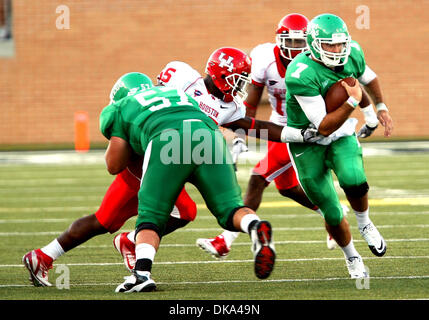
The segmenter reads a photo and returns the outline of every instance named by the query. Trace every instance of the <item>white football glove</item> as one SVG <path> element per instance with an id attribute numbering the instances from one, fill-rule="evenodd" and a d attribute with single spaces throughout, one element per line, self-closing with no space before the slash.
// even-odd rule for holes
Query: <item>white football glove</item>
<path id="1" fill-rule="evenodd" d="M 247 152 L 248 150 L 245 140 L 239 137 L 237 137 L 232 140 L 232 154 L 234 166 L 237 162 L 239 155 L 243 152 Z"/>
<path id="2" fill-rule="evenodd" d="M 378 126 L 377 124 L 375 127 L 371 127 L 366 124 L 364 124 L 358 132 L 357 135 L 360 138 L 366 138 L 370 136 L 376 129 Z"/>
<path id="3" fill-rule="evenodd" d="M 303 142 L 308 143 L 314 143 L 324 137 L 319 133 L 317 128 L 315 128 L 315 126 L 311 124 L 310 126 L 305 129 L 303 129 L 301 130 L 301 134 L 303 137 Z"/>

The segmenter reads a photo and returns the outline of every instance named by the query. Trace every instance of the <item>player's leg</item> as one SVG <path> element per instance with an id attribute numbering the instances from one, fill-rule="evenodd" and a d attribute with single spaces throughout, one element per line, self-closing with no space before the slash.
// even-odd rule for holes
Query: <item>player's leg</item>
<path id="1" fill-rule="evenodd" d="M 33 250 L 24 255 L 23 262 L 29 271 L 31 279 L 36 286 L 50 286 L 48 279 L 48 271 L 52 266 L 53 262 L 66 252 L 85 242 L 93 237 L 110 231 L 112 233 L 119 229 L 128 218 L 136 214 L 137 204 L 137 193 L 139 181 L 133 177 L 125 170 L 117 176 L 108 189 L 100 207 L 96 213 L 80 218 L 73 222 L 67 230 L 58 237 L 45 246 L 40 249 Z M 131 202 L 134 210 L 123 210 L 124 207 L 129 207 Z"/>
<path id="2" fill-rule="evenodd" d="M 162 237 L 166 229 L 170 214 L 187 178 L 195 167 L 191 164 L 185 165 L 169 163 L 165 165 L 162 156 L 162 150 L 167 142 L 161 140 L 159 136 L 150 142 L 145 152 L 143 168 L 144 168 L 139 193 L 139 202 L 135 236 L 136 242 L 135 250 L 136 258 L 136 263 L 132 275 L 126 278 L 126 280 L 116 288 L 115 292 L 151 291 L 156 288 L 155 282 L 151 278 L 152 265 Z"/>
<path id="3" fill-rule="evenodd" d="M 186 226 L 187 224 L 195 219 L 197 212 L 197 208 L 196 204 L 192 199 L 184 188 L 183 188 L 178 197 L 175 203 L 174 210 L 170 213 L 170 217 L 167 223 L 167 225 L 163 235 L 164 236 L 170 233 L 179 228 Z"/>
<path id="4" fill-rule="evenodd" d="M 348 268 L 349 273 L 352 278 L 361 277 L 366 277 L 366 272 L 361 257 L 354 246 L 347 220 L 343 215 L 342 209 L 335 188 L 330 170 L 325 163 L 325 158 L 329 147 L 314 145 L 303 145 L 290 143 L 289 148 L 299 181 L 301 185 L 311 202 L 319 207 L 324 218 L 327 231 L 331 234 L 342 250 L 344 254 Z"/>
<path id="5" fill-rule="evenodd" d="M 163 235 L 164 236 L 172 232 L 177 229 L 185 226 L 196 218 L 197 209 L 196 205 L 184 188 L 183 188 L 172 210 Z M 131 272 L 134 268 L 136 259 L 135 254 L 135 230 L 128 232 L 123 232 L 115 236 L 113 242 L 115 249 L 122 255 L 126 268 Z M 136 202 L 133 208 L 133 212 L 137 212 L 138 202 L 136 196 Z"/>
<path id="6" fill-rule="evenodd" d="M 285 144 L 276 142 L 268 141 L 268 151 L 264 158 L 259 161 L 255 166 L 249 180 L 244 200 L 244 205 L 255 211 L 258 209 L 262 200 L 264 190 L 269 184 L 275 178 L 290 167 L 291 167 L 290 160 L 284 158 L 284 152 L 287 152 Z M 239 232 L 233 232 L 226 230 L 219 235 L 213 238 L 198 238 L 196 242 L 199 247 L 209 253 L 215 258 L 225 259 L 230 252 L 232 244 L 239 235 Z"/>
<path id="7" fill-rule="evenodd" d="M 349 202 L 355 213 L 359 231 L 367 243 L 372 253 L 377 256 L 383 256 L 387 250 L 386 242 L 372 222 L 369 217 L 368 188 L 367 180 L 364 169 L 362 153 L 362 149 L 355 136 L 351 136 L 342 138 L 333 143 L 328 156 L 329 164 L 337 175 L 340 185 L 344 191 Z"/>
<path id="8" fill-rule="evenodd" d="M 291 199 L 305 207 L 315 211 L 322 216 L 319 208 L 310 201 L 304 191 L 300 185 L 290 159 L 289 153 L 287 149 L 286 144 L 277 143 L 275 149 L 274 147 L 271 151 L 272 154 L 276 155 L 275 158 L 282 160 L 276 163 L 280 163 L 284 168 L 290 166 L 290 167 L 274 179 L 276 187 L 281 195 Z M 327 236 L 326 241 L 328 249 L 333 250 L 337 245 L 337 244 L 333 237 L 328 233 Z"/>
<path id="9" fill-rule="evenodd" d="M 253 243 L 252 250 L 254 254 L 255 264 L 255 273 L 258 278 L 267 278 L 273 270 L 275 258 L 274 244 L 272 238 L 272 229 L 269 221 L 261 221 L 253 210 L 244 206 L 241 196 L 241 190 L 236 177 L 225 141 L 221 133 L 216 131 L 213 144 L 214 146 L 213 154 L 222 154 L 223 159 L 222 162 L 210 163 L 205 163 L 199 166 L 194 172 L 190 180 L 197 188 L 203 197 L 208 208 L 216 218 L 220 226 L 225 229 L 234 232 L 241 231 L 250 235 Z"/>

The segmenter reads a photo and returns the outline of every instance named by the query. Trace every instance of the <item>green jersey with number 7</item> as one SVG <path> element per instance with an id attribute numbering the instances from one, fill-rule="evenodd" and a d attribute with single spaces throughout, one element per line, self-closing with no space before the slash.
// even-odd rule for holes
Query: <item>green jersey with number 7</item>
<path id="1" fill-rule="evenodd" d="M 310 124 L 310 122 L 301 108 L 295 96 L 299 96 L 312 97 L 321 95 L 324 98 L 329 88 L 336 82 L 341 79 L 349 77 L 353 77 L 357 79 L 364 74 L 366 65 L 362 49 L 356 41 L 351 41 L 350 46 L 351 50 L 346 63 L 340 66 L 330 68 L 312 59 L 310 51 L 298 55 L 290 64 L 287 69 L 285 79 L 287 91 L 286 96 L 287 124 L 288 126 L 301 129 L 307 128 Z"/>

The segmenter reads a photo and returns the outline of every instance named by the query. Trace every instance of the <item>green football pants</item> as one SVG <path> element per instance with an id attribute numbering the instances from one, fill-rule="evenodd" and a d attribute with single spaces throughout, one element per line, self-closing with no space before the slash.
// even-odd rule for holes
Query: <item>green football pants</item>
<path id="1" fill-rule="evenodd" d="M 316 144 L 288 143 L 289 152 L 294 164 L 299 182 L 310 200 L 319 207 L 328 225 L 336 226 L 340 223 L 343 217 L 343 213 L 335 187 L 332 172 L 334 172 L 342 189 L 361 185 L 367 181 L 364 169 L 362 153 L 362 149 L 355 135 L 341 138 L 327 146 Z"/>
<path id="2" fill-rule="evenodd" d="M 177 198 L 185 183 L 189 182 L 195 185 L 203 197 L 208 208 L 215 217 L 222 228 L 236 231 L 231 224 L 230 215 L 238 208 L 243 206 L 240 187 L 239 187 L 233 166 L 231 156 L 221 131 L 212 129 L 201 120 L 189 120 L 185 120 L 182 129 L 165 131 L 151 140 L 145 152 L 141 185 L 138 196 L 139 200 L 138 216 L 136 223 L 136 227 L 142 224 L 155 224 L 162 235 L 171 211 Z"/>

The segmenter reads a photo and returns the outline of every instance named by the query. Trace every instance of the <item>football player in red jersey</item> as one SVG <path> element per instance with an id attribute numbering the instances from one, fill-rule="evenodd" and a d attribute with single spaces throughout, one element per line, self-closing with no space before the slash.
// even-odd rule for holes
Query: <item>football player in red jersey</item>
<path id="1" fill-rule="evenodd" d="M 140 187 L 140 178 L 142 174 L 142 158 L 135 156 L 128 164 L 126 168 L 119 173 L 109 187 L 97 212 L 74 221 L 66 231 L 47 245 L 39 249 L 33 250 L 24 255 L 23 262 L 30 274 L 30 278 L 35 286 L 51 286 L 48 277 L 48 271 L 52 268 L 53 262 L 66 252 L 94 237 L 108 232 L 113 233 L 120 229 L 129 218 L 137 215 L 138 199 L 137 195 Z M 197 209 L 195 203 L 183 188 L 172 211 L 164 234 L 167 234 L 195 219 Z M 117 101 L 127 96 L 127 94 L 152 83 L 150 79 L 144 74 L 134 72 L 123 75 L 112 88 L 110 98 L 111 102 Z M 135 256 L 134 233 L 127 233 L 118 234 L 114 239 L 114 246 L 123 256 L 126 267 L 131 271 L 135 266 Z M 112 154 L 111 146 L 109 142 L 108 153 Z"/>

